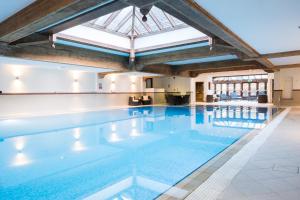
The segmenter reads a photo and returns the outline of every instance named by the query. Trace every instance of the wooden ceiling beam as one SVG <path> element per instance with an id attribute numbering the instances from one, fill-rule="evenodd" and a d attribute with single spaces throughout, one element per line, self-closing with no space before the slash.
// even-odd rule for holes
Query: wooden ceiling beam
<path id="1" fill-rule="evenodd" d="M 153 5 L 159 1 L 161 0 L 122 0 L 125 2 L 130 5 L 134 5 L 140 8 Z"/>
<path id="2" fill-rule="evenodd" d="M 261 68 L 264 68 L 261 64 L 255 61 L 251 61 L 233 60 L 229 60 L 225 61 L 219 61 L 203 63 L 190 64 L 184 65 L 179 65 L 173 66 L 174 70 L 178 73 L 188 71 L 190 71 L 205 70 L 219 68 L 241 67 L 253 66 L 257 66 Z"/>
<path id="3" fill-rule="evenodd" d="M 126 57 L 119 56 L 80 48 L 62 45 L 58 45 L 54 48 L 49 44 L 28 47 L 24 47 L 12 46 L 7 44 L 1 43 L 0 46 L 0 55 L 2 56 L 19 58 L 31 60 L 48 62 L 74 65 L 88 67 L 103 68 L 120 71 L 128 71 L 128 68 L 126 66 L 128 61 Z"/>
<path id="4" fill-rule="evenodd" d="M 248 70 L 253 69 L 251 70 L 257 69 L 261 69 L 261 67 L 257 66 L 237 66 L 235 67 L 227 67 L 213 68 L 200 70 L 194 71 L 190 71 L 189 74 L 190 77 L 196 77 L 200 74 L 207 73 L 224 72 L 233 71 L 239 71 Z"/>
<path id="5" fill-rule="evenodd" d="M 0 41 L 10 43 L 30 35 L 36 32 L 45 31 L 48 33 L 56 33 L 66 29 L 83 23 L 128 6 L 127 4 L 121 1 L 97 0 L 37 0 L 11 17 L 0 23 Z"/>
<path id="6" fill-rule="evenodd" d="M 175 74 L 174 69 L 171 65 L 163 64 L 156 64 L 154 65 L 145 66 L 142 70 L 138 71 L 141 72 L 157 74 L 168 76 L 175 76 L 190 77 L 188 73 Z"/>
<path id="7" fill-rule="evenodd" d="M 283 65 L 277 65 L 276 68 L 280 70 L 280 69 L 291 68 L 299 68 L 300 67 L 300 63 L 295 64 Z"/>
<path id="8" fill-rule="evenodd" d="M 241 59 L 245 60 L 246 61 L 258 59 L 263 58 L 267 59 L 278 58 L 287 57 L 296 56 L 300 56 L 300 50 L 296 50 L 294 51 L 279 52 L 275 53 L 263 54 L 261 56 L 253 58 L 247 57 L 242 57 Z"/>
<path id="9" fill-rule="evenodd" d="M 127 4 L 122 1 L 98 0 L 93 0 L 98 2 L 100 1 L 102 2 L 102 6 L 98 7 L 71 19 L 59 24 L 42 31 L 45 32 L 54 34 L 70 28 L 79 25 L 83 24 L 92 20 L 117 11 L 122 9 L 128 6 L 128 4 Z"/>
<path id="10" fill-rule="evenodd" d="M 176 51 L 150 55 L 138 57 L 136 59 L 136 65 L 139 70 L 143 68 L 144 66 L 156 64 L 172 62 L 176 61 L 180 61 L 192 59 L 205 58 L 215 56 L 229 55 L 231 54 L 233 55 L 238 52 L 238 51 L 231 49 L 220 47 L 213 47 L 212 50 L 210 46 L 202 46 L 204 47 L 199 47 L 188 49 L 180 50 Z"/>
<path id="11" fill-rule="evenodd" d="M 37 45 L 50 43 L 51 39 L 52 41 L 52 37 L 51 35 L 35 33 L 31 35 L 24 38 L 18 40 L 14 42 L 10 43 L 10 45 L 27 46 Z"/>
<path id="12" fill-rule="evenodd" d="M 221 39 L 232 46 L 236 48 L 245 54 L 250 57 L 258 57 L 260 56 L 258 52 L 245 42 L 237 35 L 234 33 L 218 20 L 209 13 L 197 3 L 193 0 L 175 0 L 177 1 L 169 0 L 162 0 L 155 4 L 156 6 L 165 11 L 189 25 L 197 29 L 207 35 L 211 37 L 217 37 Z M 274 68 L 273 64 L 264 58 L 259 58 L 257 61 L 269 68 Z"/>

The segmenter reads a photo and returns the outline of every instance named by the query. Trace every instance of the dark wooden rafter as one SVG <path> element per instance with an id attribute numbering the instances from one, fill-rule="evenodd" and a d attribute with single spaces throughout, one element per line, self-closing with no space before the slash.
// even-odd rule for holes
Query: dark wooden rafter
<path id="1" fill-rule="evenodd" d="M 136 58 L 136 66 L 138 70 L 141 70 L 144 66 L 163 63 L 193 59 L 205 58 L 213 56 L 232 55 L 236 54 L 238 52 L 235 50 L 226 48 L 218 47 L 211 48 L 210 46 L 202 46 L 204 47 L 199 47 L 187 49 L 176 51 L 157 54 L 150 55 L 139 57 Z"/>
<path id="2" fill-rule="evenodd" d="M 174 70 L 179 73 L 181 72 L 188 71 L 194 71 L 211 69 L 220 68 L 229 68 L 240 67 L 255 66 L 258 68 L 263 68 L 263 66 L 259 63 L 256 61 L 251 61 L 233 60 L 227 60 L 225 61 L 218 61 L 203 63 L 190 64 L 175 66 L 173 66 Z"/>
<path id="3" fill-rule="evenodd" d="M 33 34 L 24 38 L 18 40 L 14 42 L 10 43 L 10 45 L 27 46 L 35 45 L 46 44 L 52 41 L 53 41 L 52 35 L 36 33 Z"/>
<path id="4" fill-rule="evenodd" d="M 140 8 L 148 6 L 153 5 L 161 0 L 122 0 L 125 2 L 129 4 L 130 5 L 134 5 Z"/>
<path id="5" fill-rule="evenodd" d="M 214 68 L 210 68 L 201 70 L 193 71 L 189 71 L 188 73 L 190 77 L 196 77 L 200 74 L 207 73 L 222 72 L 235 71 L 240 71 L 253 69 L 251 70 L 260 69 L 261 69 L 261 67 L 255 66 L 237 66 L 235 67 L 226 67 Z"/>
<path id="6" fill-rule="evenodd" d="M 204 9 L 198 4 L 192 0 L 175 0 L 177 1 L 169 0 L 164 0 L 156 3 L 155 5 L 161 9 L 167 12 L 173 16 L 177 18 L 202 32 L 211 37 L 217 37 L 221 39 L 232 46 L 236 48 L 245 54 L 250 57 L 259 57 L 259 53 L 224 25 Z M 265 58 L 260 58 L 256 60 L 267 67 L 272 68 L 275 66 Z"/>
<path id="7" fill-rule="evenodd" d="M 36 32 L 42 31 L 44 33 L 56 33 L 66 29 L 86 22 L 109 13 L 113 12 L 128 6 L 128 4 L 121 1 L 97 0 L 50 0 L 38 0 L 1 23 L 0 24 L 0 41 L 10 43 L 30 35 Z"/>
<path id="8" fill-rule="evenodd" d="M 276 67 L 278 70 L 288 68 L 299 68 L 300 67 L 300 63 L 296 64 L 292 64 L 284 65 L 277 65 Z"/>
<path id="9" fill-rule="evenodd" d="M 49 29 L 44 30 L 44 32 L 53 33 L 57 33 L 77 25 L 83 24 L 87 22 L 105 15 L 108 14 L 116 12 L 128 6 L 128 4 L 122 1 L 119 1 L 101 0 L 103 3 L 98 7 L 71 19 L 66 21 L 66 22 L 59 24 L 49 28 Z M 100 0 L 98 0 L 99 3 Z"/>
<path id="10" fill-rule="evenodd" d="M 66 64 L 76 65 L 90 67 L 106 68 L 114 70 L 123 71 L 129 71 L 126 67 L 127 61 L 125 57 L 114 55 L 109 54 L 91 50 L 78 48 L 69 46 L 57 45 L 55 49 L 49 44 L 40 45 L 36 46 L 31 46 L 30 48 L 24 47 L 13 46 L 5 44 L 0 44 L 0 56 L 13 57 L 27 59 L 31 60 L 48 62 Z"/>
<path id="11" fill-rule="evenodd" d="M 171 65 L 164 64 L 161 64 L 157 65 L 150 65 L 145 67 L 140 71 L 143 72 L 149 73 L 153 73 L 169 76 L 173 76 L 174 74 L 174 73 L 173 69 Z"/>
<path id="12" fill-rule="evenodd" d="M 294 51 L 279 52 L 275 53 L 263 54 L 261 56 L 254 58 L 245 57 L 241 57 L 241 59 L 245 60 L 245 61 L 258 59 L 261 58 L 269 59 L 274 58 L 290 57 L 293 56 L 300 56 L 300 50 L 296 50 Z"/>

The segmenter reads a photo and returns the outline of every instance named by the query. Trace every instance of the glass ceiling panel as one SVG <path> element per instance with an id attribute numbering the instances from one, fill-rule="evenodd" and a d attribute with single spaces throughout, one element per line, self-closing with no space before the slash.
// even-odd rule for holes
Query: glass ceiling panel
<path id="1" fill-rule="evenodd" d="M 107 27 L 107 29 L 112 30 L 113 30 L 117 31 L 118 27 L 119 26 L 121 26 L 119 25 L 126 23 L 124 22 L 127 18 L 128 20 L 128 17 L 132 16 L 132 7 L 128 7 L 123 9 L 122 10 L 116 17 L 115 15 L 115 17 Z"/>
<path id="2" fill-rule="evenodd" d="M 160 28 L 155 22 L 151 16 L 149 16 L 147 22 L 146 22 L 153 32 L 156 32 L 160 30 Z"/>
<path id="3" fill-rule="evenodd" d="M 189 27 L 179 20 L 156 7 L 154 5 L 150 12 L 147 16 L 147 22 L 142 22 L 142 15 L 139 8 L 136 8 L 135 23 L 135 27 L 136 37 L 152 34 L 158 33 L 162 31 L 170 31 L 181 28 Z M 132 24 L 133 8 L 134 7 L 130 6 L 123 9 L 107 15 L 101 17 L 95 20 L 93 20 L 87 23 L 87 26 L 106 31 L 111 33 L 115 33 L 120 35 L 127 36 L 131 34 L 130 30 L 132 29 Z"/>

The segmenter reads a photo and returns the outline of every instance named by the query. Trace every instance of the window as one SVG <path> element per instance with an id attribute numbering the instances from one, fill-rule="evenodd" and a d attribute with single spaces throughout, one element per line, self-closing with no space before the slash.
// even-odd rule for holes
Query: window
<path id="1" fill-rule="evenodd" d="M 234 91 L 234 84 L 228 84 L 228 89 L 229 95 L 233 93 Z"/>
<path id="2" fill-rule="evenodd" d="M 242 92 L 244 97 L 248 97 L 249 95 L 249 83 L 243 83 L 243 92 Z"/>
<path id="3" fill-rule="evenodd" d="M 257 94 L 257 83 L 251 83 L 250 86 L 250 96 L 256 96 Z"/>
<path id="4" fill-rule="evenodd" d="M 242 95 L 241 94 L 241 83 L 236 83 L 235 86 L 235 91 L 238 96 Z"/>
<path id="5" fill-rule="evenodd" d="M 259 82 L 258 87 L 259 94 L 266 94 L 266 83 L 264 82 Z"/>
<path id="6" fill-rule="evenodd" d="M 146 88 L 153 88 L 153 78 L 148 78 L 144 81 L 146 81 Z"/>
<path id="7" fill-rule="evenodd" d="M 221 84 L 216 84 L 216 94 L 221 94 Z"/>
<path id="8" fill-rule="evenodd" d="M 227 84 L 222 84 L 222 94 L 227 94 Z"/>

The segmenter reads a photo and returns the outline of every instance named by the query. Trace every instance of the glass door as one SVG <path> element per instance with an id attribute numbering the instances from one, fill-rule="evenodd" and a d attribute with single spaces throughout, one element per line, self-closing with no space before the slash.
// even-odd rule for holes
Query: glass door
<path id="1" fill-rule="evenodd" d="M 252 97 L 256 97 L 257 95 L 257 83 L 250 83 L 250 96 Z"/>
<path id="2" fill-rule="evenodd" d="M 241 95 L 241 83 L 236 83 L 235 86 L 235 93 L 238 94 L 236 95 L 240 97 Z"/>
<path id="3" fill-rule="evenodd" d="M 242 95 L 244 97 L 249 97 L 249 83 L 243 83 L 242 86 L 243 86 Z"/>
<path id="4" fill-rule="evenodd" d="M 267 91 L 266 93 L 266 82 L 259 82 L 258 87 L 258 93 L 261 95 L 266 95 Z"/>

